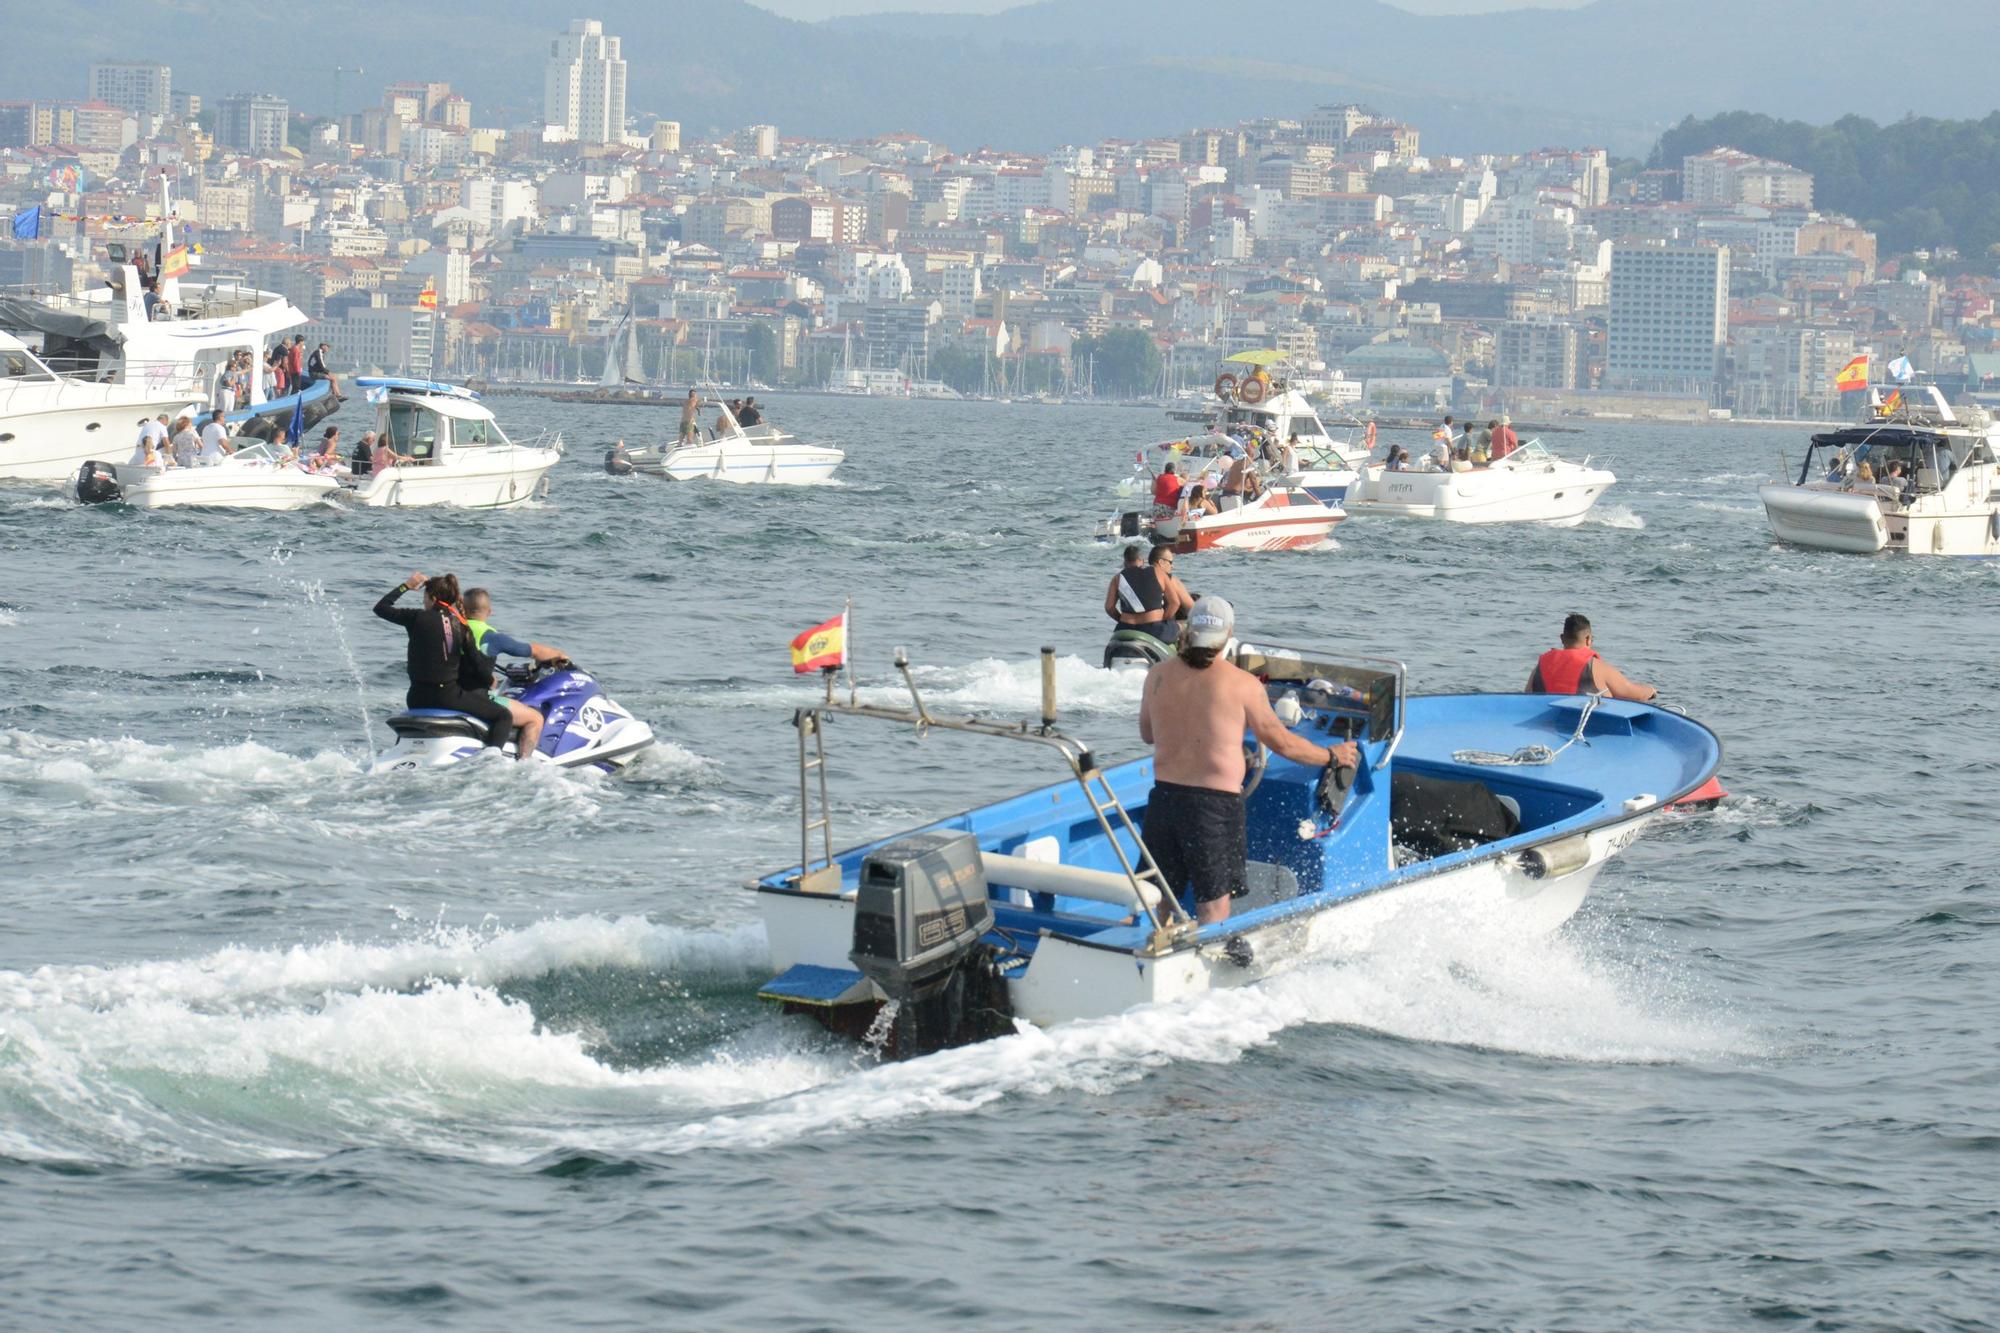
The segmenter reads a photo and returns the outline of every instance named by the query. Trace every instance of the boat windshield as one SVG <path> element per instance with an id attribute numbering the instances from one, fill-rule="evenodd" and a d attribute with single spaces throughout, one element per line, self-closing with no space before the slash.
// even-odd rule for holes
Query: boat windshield
<path id="1" fill-rule="evenodd" d="M 1371 659 L 1312 656 L 1300 650 L 1244 642 L 1236 647 L 1235 664 L 1260 679 L 1273 694 L 1298 689 L 1309 706 L 1366 719 L 1370 741 L 1384 740 L 1399 730 L 1401 715 L 1401 685 L 1405 671 L 1399 663 Z"/>
<path id="2" fill-rule="evenodd" d="M 55 374 L 23 348 L 7 348 L 0 351 L 0 380 L 52 380 L 56 378 Z"/>
<path id="3" fill-rule="evenodd" d="M 255 440 L 237 447 L 231 457 L 237 462 L 275 464 L 292 456 L 293 452 L 290 447 L 269 441 Z"/>
<path id="4" fill-rule="evenodd" d="M 479 448 L 510 444 L 495 421 L 490 419 L 459 417 L 453 421 L 452 445 L 456 448 Z"/>
<path id="5" fill-rule="evenodd" d="M 438 434 L 438 415 L 427 407 L 407 401 L 393 401 L 387 406 L 386 429 L 392 449 L 407 457 L 425 462 L 435 459 Z"/>
<path id="6" fill-rule="evenodd" d="M 1523 442 L 1507 457 L 1522 462 L 1547 462 L 1554 461 L 1554 457 L 1537 438 Z"/>

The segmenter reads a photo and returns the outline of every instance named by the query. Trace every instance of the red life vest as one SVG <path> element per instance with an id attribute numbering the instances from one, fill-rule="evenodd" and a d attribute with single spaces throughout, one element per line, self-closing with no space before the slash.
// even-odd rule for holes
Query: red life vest
<path id="1" fill-rule="evenodd" d="M 1584 693 L 1583 676 L 1588 664 L 1599 656 L 1593 648 L 1554 648 L 1541 655 L 1536 668 L 1536 677 L 1542 693 L 1567 695 Z"/>

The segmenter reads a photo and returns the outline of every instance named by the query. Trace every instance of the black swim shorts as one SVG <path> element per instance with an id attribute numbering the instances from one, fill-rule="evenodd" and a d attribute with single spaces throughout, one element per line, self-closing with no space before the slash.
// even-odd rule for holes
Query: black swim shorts
<path id="1" fill-rule="evenodd" d="M 1227 897 L 1242 897 L 1247 891 L 1245 872 L 1247 857 L 1244 805 L 1241 794 L 1156 781 L 1149 796 L 1143 820 L 1143 838 L 1169 888 L 1178 896 L 1192 885 L 1196 902 L 1208 902 Z"/>

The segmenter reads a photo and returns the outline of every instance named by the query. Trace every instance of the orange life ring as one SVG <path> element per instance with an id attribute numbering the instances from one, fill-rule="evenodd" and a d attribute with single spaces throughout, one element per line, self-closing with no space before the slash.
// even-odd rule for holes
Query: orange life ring
<path id="1" fill-rule="evenodd" d="M 1238 400 L 1246 404 L 1253 405 L 1262 401 L 1265 395 L 1265 382 L 1259 378 L 1253 377 L 1243 381 L 1238 390 Z"/>
<path id="2" fill-rule="evenodd" d="M 1232 397 L 1238 385 L 1238 378 L 1232 373 L 1224 372 L 1218 376 L 1214 383 L 1213 389 L 1217 397 L 1226 401 Z"/>

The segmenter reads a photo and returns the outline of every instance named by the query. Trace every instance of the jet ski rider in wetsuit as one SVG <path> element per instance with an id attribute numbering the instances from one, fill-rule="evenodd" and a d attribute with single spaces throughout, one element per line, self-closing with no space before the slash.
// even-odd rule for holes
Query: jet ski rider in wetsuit
<path id="1" fill-rule="evenodd" d="M 405 702 L 410 709 L 445 709 L 466 713 L 487 723 L 486 746 L 501 749 L 514 732 L 510 710 L 482 691 L 466 688 L 462 679 L 470 659 L 478 653 L 459 607 L 460 595 L 456 576 L 450 574 L 428 578 L 420 573 L 391 589 L 374 605 L 376 616 L 404 627 L 408 636 L 407 668 L 410 683 Z M 422 610 L 395 605 L 404 593 L 425 588 Z M 484 670 L 490 679 L 490 662 Z"/>
<path id="2" fill-rule="evenodd" d="M 1153 548 L 1149 562 L 1142 563 L 1138 547 L 1127 547 L 1123 569 L 1111 582 L 1106 595 L 1105 610 L 1121 627 L 1142 629 L 1170 646 L 1178 641 L 1181 620 L 1194 601 L 1172 573 L 1173 547 L 1163 544 Z"/>

